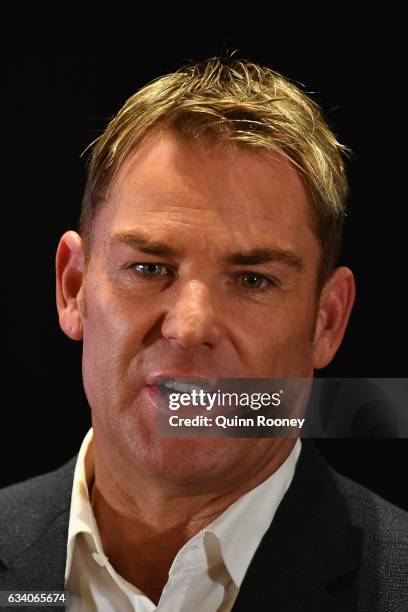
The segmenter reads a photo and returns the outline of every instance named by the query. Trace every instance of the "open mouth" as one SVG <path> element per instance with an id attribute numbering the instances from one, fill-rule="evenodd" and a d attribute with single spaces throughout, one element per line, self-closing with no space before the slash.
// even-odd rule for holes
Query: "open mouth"
<path id="1" fill-rule="evenodd" d="M 157 387 L 160 393 L 166 396 L 168 396 L 172 393 L 174 393 L 174 391 L 163 384 L 158 384 Z"/>
<path id="2" fill-rule="evenodd" d="M 157 387 L 161 393 L 165 395 L 186 393 L 191 394 L 195 392 L 199 395 L 201 391 L 205 393 L 215 390 L 215 381 L 206 380 L 194 381 L 195 382 L 177 379 L 164 379 L 156 383 Z"/>

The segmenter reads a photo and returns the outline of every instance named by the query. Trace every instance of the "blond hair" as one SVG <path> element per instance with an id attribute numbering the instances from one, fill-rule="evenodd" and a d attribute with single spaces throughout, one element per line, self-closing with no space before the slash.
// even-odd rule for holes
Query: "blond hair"
<path id="1" fill-rule="evenodd" d="M 228 64 L 216 57 L 201 63 L 186 66 L 173 73 L 157 78 L 132 95 L 111 121 L 102 135 L 89 145 L 92 150 L 80 221 L 80 231 L 87 245 L 90 239 L 93 222 L 99 210 L 108 197 L 110 187 L 120 166 L 131 150 L 156 128 L 164 128 L 198 143 L 204 139 L 278 151 L 290 160 L 303 178 L 310 196 L 316 233 L 321 245 L 320 281 L 324 281 L 335 266 L 339 255 L 348 186 L 342 155 L 348 152 L 348 148 L 339 143 L 325 121 L 317 104 L 298 88 L 277 72 L 247 61 L 235 60 Z"/>

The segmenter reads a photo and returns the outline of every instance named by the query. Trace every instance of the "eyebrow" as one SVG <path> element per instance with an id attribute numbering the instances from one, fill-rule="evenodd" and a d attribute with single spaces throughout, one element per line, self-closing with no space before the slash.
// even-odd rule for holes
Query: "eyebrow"
<path id="1" fill-rule="evenodd" d="M 285 264 L 299 271 L 303 270 L 304 266 L 302 258 L 292 251 L 279 248 L 257 248 L 253 249 L 239 251 L 225 256 L 222 260 L 224 263 L 234 265 L 254 265 L 272 262 L 276 262 Z M 154 240 L 142 233 L 136 232 L 119 232 L 110 236 L 109 245 L 117 243 L 121 243 L 148 254 L 164 257 L 176 257 L 182 255 L 182 250 L 168 244 L 169 243 Z"/>
<path id="2" fill-rule="evenodd" d="M 176 257 L 181 255 L 182 251 L 164 242 L 154 240 L 141 233 L 131 232 L 120 232 L 110 236 L 109 244 L 121 243 L 148 254 L 166 257 Z"/>
<path id="3" fill-rule="evenodd" d="M 226 263 L 238 265 L 253 265 L 271 262 L 276 262 L 283 263 L 300 271 L 302 271 L 304 267 L 302 258 L 293 252 L 292 251 L 279 248 L 262 248 L 260 249 L 253 249 L 246 251 L 240 251 L 227 256 L 223 259 Z"/>

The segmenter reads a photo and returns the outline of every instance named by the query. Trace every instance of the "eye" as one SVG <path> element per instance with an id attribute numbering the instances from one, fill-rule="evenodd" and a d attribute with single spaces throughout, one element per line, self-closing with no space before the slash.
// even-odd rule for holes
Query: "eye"
<path id="1" fill-rule="evenodd" d="M 153 277 L 164 276 L 168 274 L 167 268 L 164 264 L 156 263 L 139 263 L 135 264 L 132 264 L 131 268 L 135 270 L 144 276 L 149 277 Z"/>
<path id="2" fill-rule="evenodd" d="M 239 278 L 242 286 L 248 289 L 266 290 L 273 287 L 278 285 L 278 282 L 274 279 L 267 278 L 263 275 L 254 273 L 247 273 L 245 274 L 240 274 Z"/>

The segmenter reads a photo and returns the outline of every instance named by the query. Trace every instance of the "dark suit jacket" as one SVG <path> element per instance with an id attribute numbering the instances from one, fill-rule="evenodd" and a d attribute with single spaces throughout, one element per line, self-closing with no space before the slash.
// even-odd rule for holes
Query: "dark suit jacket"
<path id="1" fill-rule="evenodd" d="M 328 612 L 344 610 L 367 612 L 401 612 L 408 609 L 408 514 L 384 501 L 365 488 L 335 473 L 318 452 L 310 440 L 304 440 L 294 479 L 258 549 L 249 567 L 234 607 L 234 612 L 263 612 Z M 76 457 L 56 471 L 4 489 L 0 493 L 0 590 L 63 590 L 71 490 Z"/>

